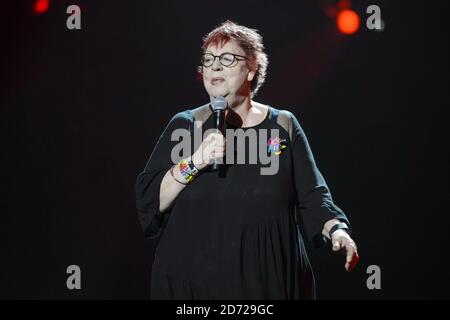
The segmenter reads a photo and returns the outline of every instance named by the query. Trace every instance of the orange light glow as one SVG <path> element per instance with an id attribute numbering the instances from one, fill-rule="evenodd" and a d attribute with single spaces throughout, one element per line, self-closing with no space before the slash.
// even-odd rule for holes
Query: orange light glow
<path id="1" fill-rule="evenodd" d="M 345 34 L 352 34 L 356 32 L 359 28 L 360 24 L 360 19 L 356 12 L 352 10 L 347 9 L 339 12 L 336 21 L 339 31 Z"/>

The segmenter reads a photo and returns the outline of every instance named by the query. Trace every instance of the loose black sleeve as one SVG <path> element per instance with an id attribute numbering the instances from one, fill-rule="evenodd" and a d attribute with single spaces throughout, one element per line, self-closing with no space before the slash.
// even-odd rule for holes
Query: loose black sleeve
<path id="1" fill-rule="evenodd" d="M 166 173 L 173 164 L 171 157 L 172 148 L 180 141 L 171 141 L 171 134 L 176 129 L 182 128 L 188 130 L 189 128 L 189 119 L 185 112 L 180 112 L 173 117 L 166 126 L 157 143 L 143 171 L 138 174 L 135 185 L 136 199 L 136 205 L 139 218 L 142 227 L 146 238 L 153 239 L 159 237 L 169 217 L 170 210 L 163 213 L 159 211 L 160 201 L 160 185 Z"/>
<path id="2" fill-rule="evenodd" d="M 326 241 L 321 232 L 326 222 L 332 219 L 337 219 L 350 225 L 345 213 L 333 202 L 333 198 L 324 178 L 316 165 L 313 154 L 309 145 L 308 140 L 297 118 L 290 112 L 293 127 L 292 140 L 293 165 L 295 174 L 295 184 L 297 192 L 297 198 L 298 204 L 296 208 L 301 220 L 308 239 L 317 247 L 324 245 Z"/>

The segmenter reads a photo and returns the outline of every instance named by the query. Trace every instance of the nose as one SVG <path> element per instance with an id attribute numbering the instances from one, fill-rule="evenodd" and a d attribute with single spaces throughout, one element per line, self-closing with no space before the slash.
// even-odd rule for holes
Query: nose
<path id="1" fill-rule="evenodd" d="M 215 71 L 222 70 L 222 66 L 219 60 L 221 59 L 219 57 L 215 57 L 214 62 L 212 66 L 212 70 Z"/>

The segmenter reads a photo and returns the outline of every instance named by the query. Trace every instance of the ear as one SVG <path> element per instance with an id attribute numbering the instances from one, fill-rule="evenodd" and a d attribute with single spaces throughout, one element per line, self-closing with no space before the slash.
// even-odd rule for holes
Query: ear
<path id="1" fill-rule="evenodd" d="M 256 75 L 256 71 L 258 70 L 250 70 L 247 76 L 247 80 L 251 82 L 255 76 Z"/>

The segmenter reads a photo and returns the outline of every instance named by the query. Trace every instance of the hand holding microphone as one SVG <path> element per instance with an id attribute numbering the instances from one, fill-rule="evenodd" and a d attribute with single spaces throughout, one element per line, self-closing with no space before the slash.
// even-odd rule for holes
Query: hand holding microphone
<path id="1" fill-rule="evenodd" d="M 212 133 L 208 135 L 197 150 L 192 156 L 192 161 L 196 167 L 200 170 L 211 164 L 213 164 L 219 159 L 225 157 L 225 137 L 219 132 L 215 133 Z"/>
<path id="2" fill-rule="evenodd" d="M 192 160 L 194 164 L 198 169 L 202 169 L 211 164 L 212 164 L 212 170 L 216 170 L 219 168 L 219 164 L 217 160 L 225 157 L 225 140 L 224 133 L 225 111 L 228 105 L 227 101 L 222 97 L 218 97 L 210 103 L 214 113 L 214 128 L 217 129 L 217 132 L 209 134 L 202 143 L 200 147 L 192 156 Z"/>
<path id="3" fill-rule="evenodd" d="M 228 106 L 228 103 L 224 97 L 220 96 L 212 100 L 211 106 L 213 110 L 214 116 L 214 126 L 218 131 L 218 133 L 224 136 L 225 111 Z M 215 152 L 214 155 L 214 161 L 212 166 L 212 170 L 218 170 L 219 164 L 217 160 L 224 157 L 224 149 L 222 153 L 220 151 L 220 145 L 219 148 L 217 157 Z"/>

